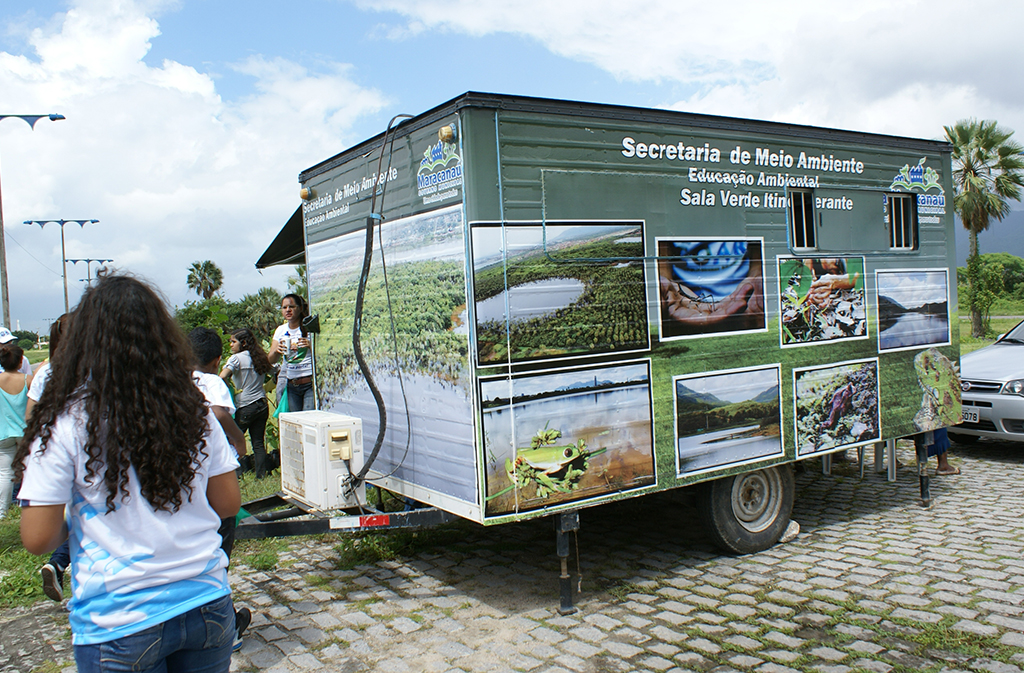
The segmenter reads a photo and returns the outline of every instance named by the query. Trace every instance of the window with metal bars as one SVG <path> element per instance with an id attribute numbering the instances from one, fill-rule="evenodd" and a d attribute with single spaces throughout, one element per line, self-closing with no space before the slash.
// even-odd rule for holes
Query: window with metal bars
<path id="1" fill-rule="evenodd" d="M 790 237 L 792 249 L 813 249 L 817 247 L 813 193 L 808 190 L 789 190 Z"/>
<path id="2" fill-rule="evenodd" d="M 916 195 L 910 194 L 887 194 L 885 198 L 885 223 L 890 233 L 890 249 L 897 250 L 914 250 L 917 245 L 917 226 Z"/>

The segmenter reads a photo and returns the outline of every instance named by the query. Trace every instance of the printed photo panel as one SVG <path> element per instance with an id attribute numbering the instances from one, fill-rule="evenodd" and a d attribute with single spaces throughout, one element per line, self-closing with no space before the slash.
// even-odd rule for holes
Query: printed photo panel
<path id="1" fill-rule="evenodd" d="M 865 288 L 864 257 L 839 258 L 835 257 L 779 257 L 778 262 L 781 321 L 781 346 L 798 346 L 845 339 L 868 339 L 868 303 Z"/>
<path id="2" fill-rule="evenodd" d="M 950 344 L 948 269 L 912 269 L 876 271 L 876 283 L 878 299 L 879 351 L 891 351 Z"/>
<path id="3" fill-rule="evenodd" d="M 387 430 L 373 469 L 461 502 L 479 502 L 476 431 L 474 427 L 468 326 L 466 320 L 465 240 L 462 207 L 458 205 L 383 222 L 378 232 L 381 245 L 375 250 L 364 297 L 362 323 L 363 354 L 387 408 Z M 355 303 L 365 243 L 365 232 L 353 231 L 309 245 L 307 252 L 311 305 L 322 321 L 315 359 L 318 409 L 362 418 L 364 437 L 375 438 L 380 424 L 376 401 L 355 359 L 352 340 Z M 381 258 L 387 261 L 387 285 Z"/>
<path id="4" fill-rule="evenodd" d="M 914 368 L 918 384 L 922 392 L 921 404 L 913 419 L 914 427 L 919 431 L 930 431 L 955 425 L 961 422 L 961 390 L 958 363 L 951 360 L 936 348 L 928 348 L 916 354 L 914 358 Z"/>
<path id="5" fill-rule="evenodd" d="M 878 359 L 871 359 L 793 370 L 796 440 L 798 457 L 877 441 L 881 438 L 879 400 Z"/>
<path id="6" fill-rule="evenodd" d="M 656 238 L 658 262 L 660 336 L 662 340 L 766 330 L 766 318 L 764 304 L 763 245 L 762 239 L 708 239 L 688 238 Z"/>
<path id="7" fill-rule="evenodd" d="M 649 362 L 645 361 L 601 367 L 555 371 L 519 376 L 480 380 L 486 489 L 485 516 L 497 516 L 631 489 L 655 483 Z"/>
<path id="8" fill-rule="evenodd" d="M 480 366 L 598 354 L 647 350 L 651 346 L 646 303 L 642 222 L 551 222 L 547 223 L 477 224 L 471 227 L 474 277 L 477 359 Z"/>
<path id="9" fill-rule="evenodd" d="M 724 371 L 674 378 L 677 478 L 712 468 L 744 463 L 783 454 L 780 373 L 778 364 L 765 367 Z"/>

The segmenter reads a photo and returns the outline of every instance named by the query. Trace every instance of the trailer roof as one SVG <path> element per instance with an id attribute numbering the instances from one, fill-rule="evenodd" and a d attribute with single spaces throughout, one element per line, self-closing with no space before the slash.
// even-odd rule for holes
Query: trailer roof
<path id="1" fill-rule="evenodd" d="M 477 92 L 468 92 L 397 124 L 393 130 L 393 137 L 401 137 L 421 128 L 432 125 L 464 108 L 477 108 L 649 123 L 694 128 L 703 128 L 837 142 L 856 143 L 921 152 L 950 152 L 951 146 L 946 142 L 749 119 L 681 112 L 669 110 Z M 256 264 L 258 268 L 281 264 L 304 264 L 301 207 L 292 214 L 284 227 Z M 380 147 L 384 137 L 383 132 L 299 173 L 299 182 L 303 183 Z"/>
<path id="2" fill-rule="evenodd" d="M 627 106 L 476 92 L 468 92 L 398 124 L 393 131 L 395 137 L 400 137 L 418 129 L 432 124 L 464 108 L 480 108 L 627 121 L 638 121 L 659 124 L 786 136 L 837 142 L 858 143 L 925 152 L 948 151 L 952 148 L 947 142 L 767 121 Z M 298 179 L 302 183 L 380 146 L 385 135 L 381 133 L 301 172 Z"/>

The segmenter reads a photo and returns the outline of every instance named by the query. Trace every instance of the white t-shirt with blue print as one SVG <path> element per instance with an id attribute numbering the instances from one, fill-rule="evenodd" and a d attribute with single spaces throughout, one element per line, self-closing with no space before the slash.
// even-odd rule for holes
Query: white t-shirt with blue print
<path id="1" fill-rule="evenodd" d="M 38 438 L 32 445 L 19 497 L 35 505 L 68 505 L 73 597 L 69 603 L 70 621 L 75 646 L 107 642 L 141 631 L 230 593 L 226 569 L 228 562 L 220 547 L 220 518 L 205 498 L 208 478 L 234 470 L 239 466 L 234 452 L 212 413 L 207 416 L 206 446 L 192 482 L 192 501 L 185 500 L 177 512 L 154 510 L 141 494 L 134 470 L 129 471 L 127 500 L 115 499 L 116 510 L 106 513 L 106 489 L 100 473 L 89 483 L 85 482 L 86 417 L 80 407 L 62 413 L 55 423 L 45 452 L 40 453 Z"/>

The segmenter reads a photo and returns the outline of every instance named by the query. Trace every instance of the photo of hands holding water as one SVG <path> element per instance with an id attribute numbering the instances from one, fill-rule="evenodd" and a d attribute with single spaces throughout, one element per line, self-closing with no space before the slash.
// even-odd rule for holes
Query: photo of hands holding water
<path id="1" fill-rule="evenodd" d="M 660 239 L 656 241 L 658 259 L 661 339 L 667 339 L 766 330 L 763 272 L 763 242 L 759 239 L 712 240 L 690 239 Z"/>

